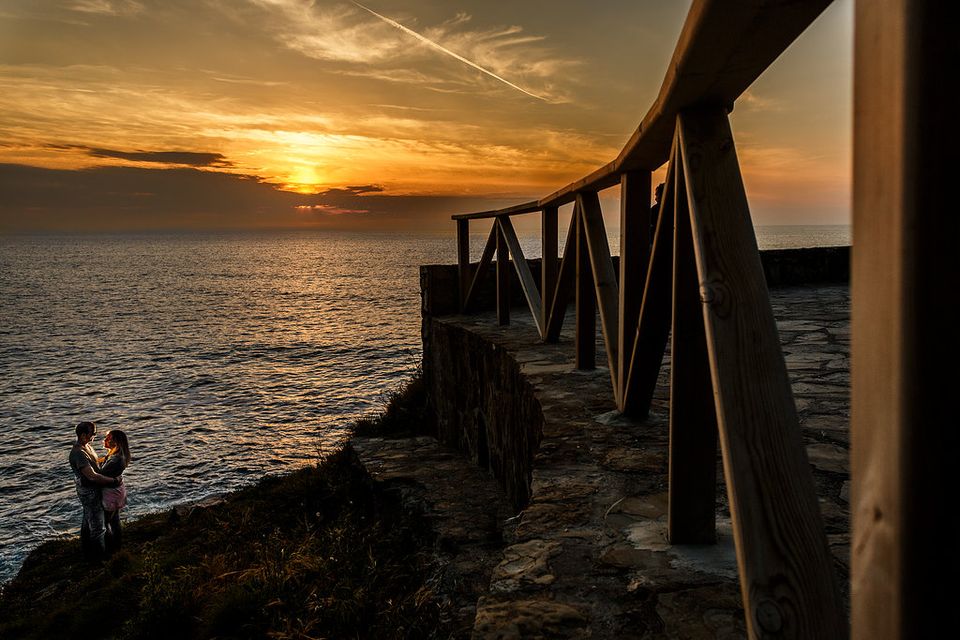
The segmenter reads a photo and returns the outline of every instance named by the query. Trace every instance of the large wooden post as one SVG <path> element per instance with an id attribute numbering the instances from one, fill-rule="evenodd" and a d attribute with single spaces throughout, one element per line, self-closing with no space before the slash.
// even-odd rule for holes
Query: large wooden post
<path id="1" fill-rule="evenodd" d="M 716 491 L 717 429 L 703 314 L 683 169 L 679 162 L 674 174 L 676 180 L 673 267 L 673 312 L 672 316 L 669 421 L 669 463 L 668 534 L 671 544 L 708 544 L 716 541 Z"/>
<path id="2" fill-rule="evenodd" d="M 559 270 L 558 249 L 558 207 L 546 207 L 542 212 L 541 219 L 541 252 L 542 256 L 541 269 L 541 297 L 543 302 L 541 327 L 547 327 Z M 542 339 L 547 340 L 546 331 Z"/>
<path id="3" fill-rule="evenodd" d="M 500 226 L 499 219 L 495 219 L 494 226 L 496 237 L 496 282 L 497 316 L 499 325 L 508 325 L 510 321 L 510 278 L 509 249 L 503 231 Z"/>
<path id="4" fill-rule="evenodd" d="M 675 136 L 667 173 L 666 188 L 662 199 L 647 271 L 641 306 L 641 310 L 627 372 L 622 375 L 627 379 L 621 399 L 621 411 L 627 415 L 640 418 L 647 416 L 660 372 L 671 325 L 672 299 L 672 263 L 675 189 L 673 177 L 678 160 L 677 141 Z"/>
<path id="5" fill-rule="evenodd" d="M 940 638 L 956 626 L 959 520 L 956 503 L 960 481 L 956 468 L 960 444 L 956 403 L 960 338 L 956 324 L 956 301 L 946 286 L 958 280 L 957 244 L 960 234 L 956 195 L 956 67 L 958 55 L 955 6 L 947 2 L 908 0 L 857 1 L 855 18 L 853 247 L 852 252 L 852 628 L 855 639 Z"/>
<path id="6" fill-rule="evenodd" d="M 651 238 L 650 227 L 650 196 L 651 176 L 649 172 L 626 172 L 621 177 L 620 212 L 620 241 L 618 350 L 619 407 L 622 412 L 629 366 L 639 318 L 650 251 Z"/>
<path id="7" fill-rule="evenodd" d="M 596 301 L 586 234 L 580 202 L 575 206 L 576 225 L 575 314 L 576 323 L 575 334 L 575 367 L 581 370 L 591 370 L 595 368 L 596 350 Z"/>
<path id="8" fill-rule="evenodd" d="M 615 400 L 619 407 L 620 395 L 618 365 L 619 361 L 618 296 L 616 273 L 611 256 L 598 194 L 594 192 L 578 193 L 577 200 L 580 211 L 580 218 L 589 256 L 591 279 L 601 322 L 601 328 Z"/>
<path id="9" fill-rule="evenodd" d="M 678 115 L 679 137 L 709 357 L 710 370 L 748 630 L 751 638 L 844 638 L 847 634 L 847 624 L 840 603 L 812 476 L 800 432 L 788 376 L 769 299 L 726 111 L 722 108 L 707 108 Z"/>

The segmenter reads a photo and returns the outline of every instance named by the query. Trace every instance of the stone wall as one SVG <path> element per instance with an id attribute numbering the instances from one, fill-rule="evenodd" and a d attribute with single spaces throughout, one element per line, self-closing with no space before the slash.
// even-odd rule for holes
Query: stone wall
<path id="1" fill-rule="evenodd" d="M 847 283 L 849 279 L 850 246 L 797 249 L 785 249 L 760 251 L 761 261 L 769 288 L 802 284 Z M 428 265 L 421 267 L 420 277 L 423 317 L 458 314 L 458 285 L 456 265 Z M 495 309 L 495 263 L 493 263 L 479 285 L 474 310 L 479 311 Z M 516 272 L 511 265 L 511 301 L 513 306 L 525 306 L 525 302 Z M 541 270 L 541 259 L 531 259 L 528 263 L 535 280 L 539 282 Z M 615 268 L 619 266 L 619 257 L 613 256 Z"/>
<path id="2" fill-rule="evenodd" d="M 517 363 L 506 350 L 470 331 L 438 320 L 425 318 L 423 328 L 424 352 L 424 376 L 427 387 L 429 409 L 435 414 L 438 440 L 459 449 L 497 478 L 514 507 L 518 509 L 526 505 L 529 499 L 531 462 L 539 446 L 542 433 L 543 415 L 532 389 L 521 373 Z"/>

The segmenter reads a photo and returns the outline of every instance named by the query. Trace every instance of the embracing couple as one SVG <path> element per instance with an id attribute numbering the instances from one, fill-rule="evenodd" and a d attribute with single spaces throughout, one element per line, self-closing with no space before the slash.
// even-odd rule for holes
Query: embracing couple
<path id="1" fill-rule="evenodd" d="M 108 431 L 103 439 L 106 455 L 98 456 L 91 444 L 96 434 L 96 424 L 85 420 L 76 426 L 76 440 L 70 452 L 69 461 L 75 477 L 76 490 L 83 509 L 83 518 L 81 530 L 81 545 L 85 554 L 94 559 L 102 559 L 108 551 L 120 549 L 121 535 L 119 512 L 126 504 L 126 489 L 121 475 L 132 459 L 126 434 L 119 430 Z"/>

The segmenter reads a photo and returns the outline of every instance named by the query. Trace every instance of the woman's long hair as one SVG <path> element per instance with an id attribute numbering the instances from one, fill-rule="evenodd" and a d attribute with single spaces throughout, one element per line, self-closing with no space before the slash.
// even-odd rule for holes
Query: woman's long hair
<path id="1" fill-rule="evenodd" d="M 114 446 L 109 453 L 113 453 L 118 449 L 120 449 L 125 459 L 125 464 L 129 464 L 132 460 L 127 435 L 122 430 L 110 430 L 107 435 L 112 435 Z"/>

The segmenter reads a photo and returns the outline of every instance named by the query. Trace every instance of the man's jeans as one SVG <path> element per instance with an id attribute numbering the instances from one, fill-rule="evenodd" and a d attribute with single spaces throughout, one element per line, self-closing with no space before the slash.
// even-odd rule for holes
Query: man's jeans
<path id="1" fill-rule="evenodd" d="M 77 494 L 83 507 L 83 520 L 81 528 L 81 545 L 85 554 L 89 554 L 96 559 L 102 558 L 105 554 L 105 528 L 104 515 L 100 490 L 97 488 L 77 486 Z"/>

